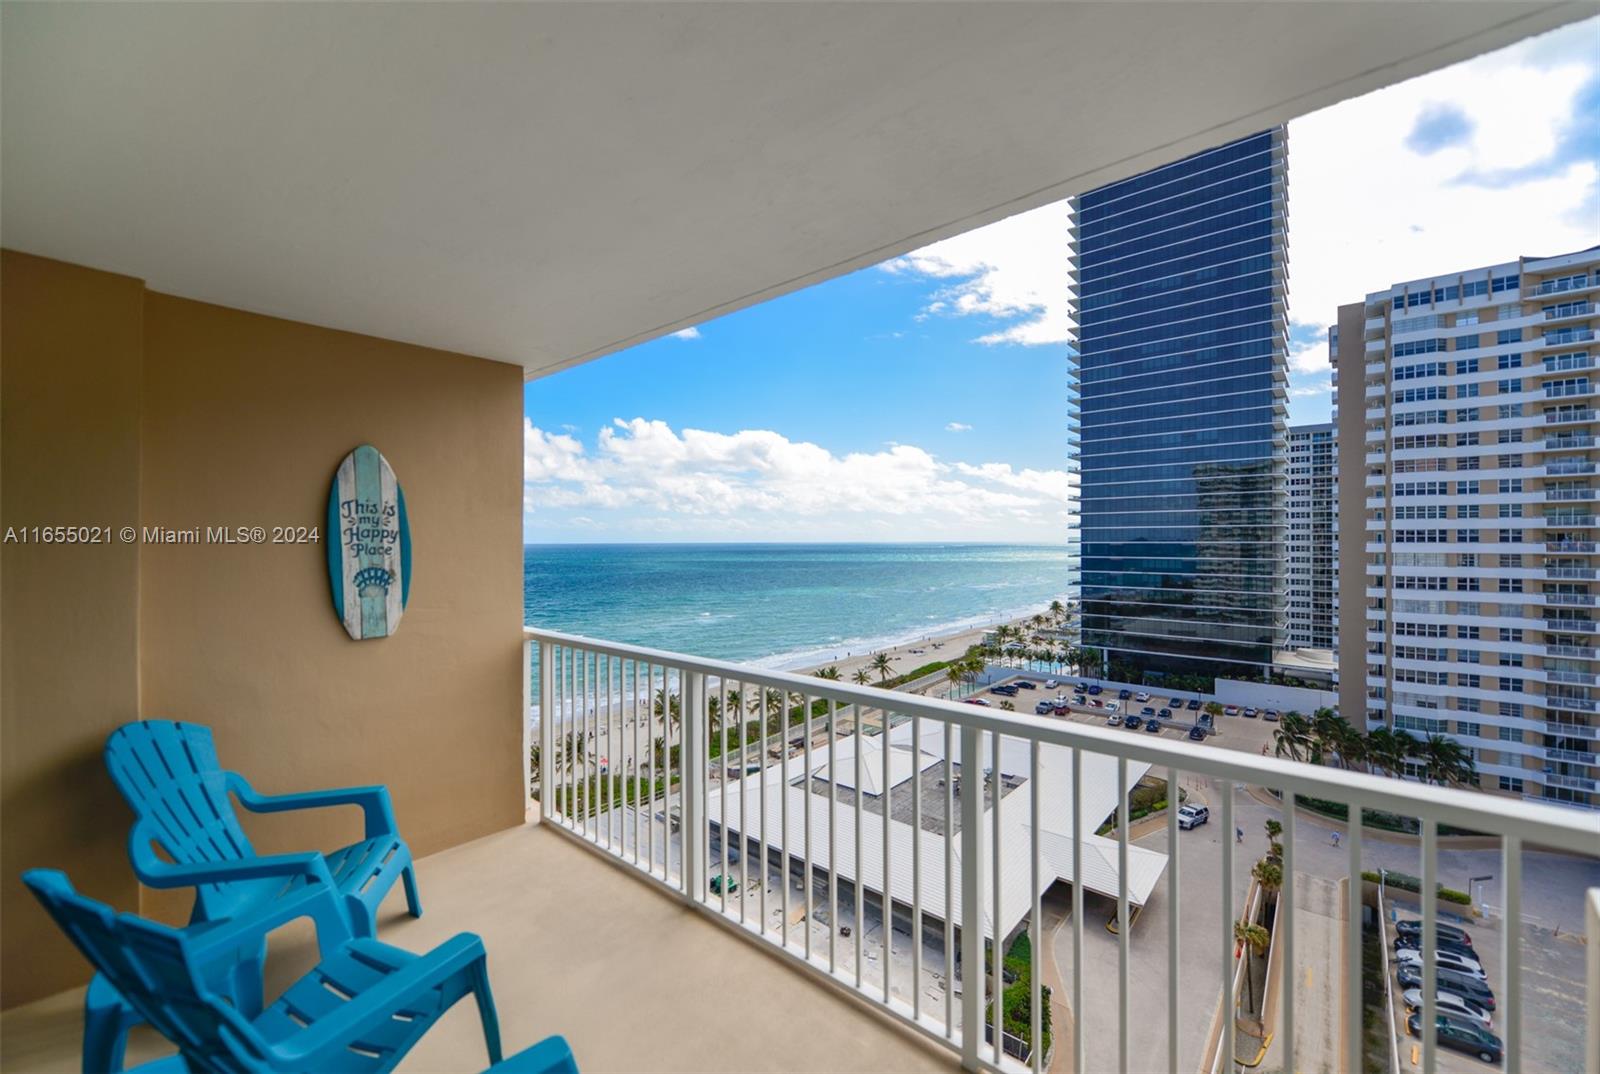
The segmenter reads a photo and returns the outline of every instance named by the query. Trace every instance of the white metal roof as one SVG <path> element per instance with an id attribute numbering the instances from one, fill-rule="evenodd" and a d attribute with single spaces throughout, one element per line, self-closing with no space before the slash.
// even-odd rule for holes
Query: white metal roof
<path id="1" fill-rule="evenodd" d="M 804 858 L 806 850 L 808 798 L 811 860 L 814 866 L 835 868 L 839 875 L 876 893 L 884 890 L 884 824 L 882 814 L 861 813 L 860 869 L 857 873 L 856 809 L 842 801 L 834 807 L 831 839 L 828 796 L 805 791 L 803 756 L 789 760 L 789 785 L 782 780 L 782 763 L 767 767 L 764 792 L 760 774 L 728 784 L 728 828 L 759 838 L 764 805 L 768 843 Z M 997 915 L 1002 936 L 1008 935 L 1031 909 L 1031 799 L 1035 789 L 1030 773 L 1030 742 L 1004 737 L 1001 746 L 1001 774 L 1021 777 L 1025 782 L 1000 799 L 1001 878 L 999 915 L 994 914 L 990 863 L 993 810 L 984 810 L 984 930 L 992 936 Z M 888 887 L 893 899 L 909 904 L 918 893 L 925 912 L 941 919 L 949 912 L 960 922 L 960 835 L 952 837 L 952 892 L 948 908 L 945 892 L 945 836 L 890 819 Z M 1040 745 L 1040 891 L 1058 880 L 1072 882 L 1072 750 L 1064 746 Z M 1084 752 L 1082 797 L 1085 828 L 1094 827 L 1117 807 L 1117 758 Z M 1115 898 L 1118 891 L 1117 842 L 1089 833 L 1084 835 L 1084 889 Z M 1144 905 L 1165 868 L 1167 855 L 1129 845 L 1129 899 L 1133 905 Z M 891 779 L 895 778 L 897 756 L 903 760 L 899 782 L 909 777 L 912 728 L 909 721 L 890 730 Z M 944 758 L 944 727 L 924 720 L 919 771 Z M 708 810 L 711 821 L 722 822 L 722 788 L 712 787 Z M 853 746 L 840 739 L 840 767 L 853 774 Z M 829 745 L 812 749 L 812 772 L 828 766 Z M 880 736 L 865 736 L 861 760 L 876 759 L 881 783 L 882 752 L 864 745 Z M 1129 761 L 1127 783 L 1130 788 L 1149 770 L 1150 765 Z M 923 796 L 923 813 L 942 816 L 943 799 Z M 921 892 L 914 892 L 913 847 L 920 856 Z M 953 736 L 952 760 L 961 763 L 959 738 Z M 829 847 L 837 847 L 838 862 L 830 860 Z M 986 755 L 980 765 L 988 772 L 991 759 Z"/>

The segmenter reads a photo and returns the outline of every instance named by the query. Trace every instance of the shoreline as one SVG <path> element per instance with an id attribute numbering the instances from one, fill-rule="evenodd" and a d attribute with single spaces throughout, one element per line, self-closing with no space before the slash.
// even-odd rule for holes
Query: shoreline
<path id="1" fill-rule="evenodd" d="M 857 669 L 869 666 L 878 653 L 887 653 L 891 659 L 890 677 L 906 673 L 927 663 L 958 658 L 971 646 L 981 643 L 983 636 L 1002 625 L 1025 625 L 1034 615 L 1046 612 L 1048 605 L 1040 605 L 1020 614 L 1010 613 L 988 620 L 892 643 L 882 643 L 864 650 L 850 650 L 833 658 L 780 669 L 800 674 L 812 674 L 831 665 L 838 668 L 841 681 L 852 682 L 852 676 Z"/>

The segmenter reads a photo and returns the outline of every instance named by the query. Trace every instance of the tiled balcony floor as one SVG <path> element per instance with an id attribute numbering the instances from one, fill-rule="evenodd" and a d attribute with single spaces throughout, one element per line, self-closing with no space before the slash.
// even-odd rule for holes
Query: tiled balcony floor
<path id="1" fill-rule="evenodd" d="M 417 921 L 405 915 L 398 885 L 380 916 L 380 939 L 420 952 L 461 930 L 480 933 L 490 953 L 490 971 L 508 1055 L 552 1032 L 566 1034 L 584 1071 L 913 1071 L 958 1069 L 953 1057 L 835 993 L 549 830 L 529 824 L 420 860 L 418 869 L 425 916 Z M 79 1070 L 81 989 L 9 1011 L 0 1018 L 0 1068 L 44 1074 Z M 408 1056 L 400 1071 L 478 1071 L 487 1065 L 474 1005 L 468 999 L 457 1005 Z M 269 967 L 269 996 L 309 957 L 308 932 L 274 941 Z M 130 1044 L 129 1065 L 170 1051 L 159 1037 L 142 1033 Z"/>

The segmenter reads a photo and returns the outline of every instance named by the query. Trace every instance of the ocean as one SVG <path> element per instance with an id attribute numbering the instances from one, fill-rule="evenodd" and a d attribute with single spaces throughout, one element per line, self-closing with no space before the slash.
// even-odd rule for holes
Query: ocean
<path id="1" fill-rule="evenodd" d="M 1066 593 L 1069 584 L 1067 555 L 1064 546 L 970 544 L 612 544 L 525 546 L 524 620 L 530 625 L 775 669 L 791 669 L 1038 611 Z"/>

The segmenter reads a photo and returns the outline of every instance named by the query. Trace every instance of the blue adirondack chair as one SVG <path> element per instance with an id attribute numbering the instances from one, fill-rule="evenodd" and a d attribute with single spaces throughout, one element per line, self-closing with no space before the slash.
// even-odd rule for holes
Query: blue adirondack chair
<path id="1" fill-rule="evenodd" d="M 53 870 L 31 870 L 22 879 L 95 968 L 143 1018 L 179 1047 L 179 1055 L 137 1068 L 143 1074 L 262 1074 L 266 1072 L 345 1071 L 367 1074 L 392 1070 L 443 1013 L 470 993 L 477 1002 L 490 1064 L 502 1062 L 498 1023 L 487 974 L 486 955 L 480 938 L 464 932 L 422 956 L 352 934 L 332 887 L 319 879 L 306 883 L 247 914 L 205 929 L 174 929 L 125 914 L 76 893 L 63 873 Z M 303 916 L 312 919 L 317 931 L 319 964 L 258 1015 L 250 1017 L 210 989 L 197 967 L 229 951 L 259 947 L 269 932 Z"/>
<path id="2" fill-rule="evenodd" d="M 410 850 L 398 834 L 386 788 L 377 786 L 273 796 L 259 795 L 241 775 L 222 769 L 207 727 L 169 721 L 141 721 L 124 725 L 109 736 L 104 752 L 108 771 L 136 814 L 129 845 L 134 871 L 142 883 L 154 888 L 195 887 L 192 925 L 222 921 L 255 910 L 308 883 L 319 882 L 340 893 L 349 928 L 356 936 L 375 936 L 377 907 L 398 878 L 402 880 L 410 913 L 422 915 Z M 364 840 L 325 855 L 315 852 L 265 856 L 255 854 L 235 815 L 230 792 L 249 810 L 262 813 L 350 804 L 361 806 L 365 819 Z M 120 1071 L 127 1031 L 143 1019 L 100 978 L 92 982 L 85 1003 L 84 1070 Z M 201 970 L 211 988 L 229 997 L 247 1017 L 260 1013 L 264 943 L 234 952 L 215 952 Z M 152 848 L 157 843 L 172 860 L 164 861 Z"/>

